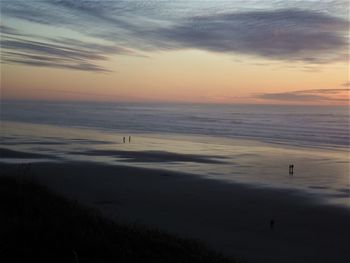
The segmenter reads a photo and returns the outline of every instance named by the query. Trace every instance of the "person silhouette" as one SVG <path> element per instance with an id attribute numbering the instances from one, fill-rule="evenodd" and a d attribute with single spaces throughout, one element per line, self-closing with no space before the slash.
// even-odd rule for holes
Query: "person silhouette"
<path id="1" fill-rule="evenodd" d="M 292 164 L 290 165 L 289 166 L 289 175 L 293 175 L 294 171 L 294 165 Z"/>
<path id="2" fill-rule="evenodd" d="M 123 137 L 123 143 L 125 143 L 125 137 Z"/>
<path id="3" fill-rule="evenodd" d="M 129 144 L 131 141 L 131 136 L 129 136 Z"/>
<path id="4" fill-rule="evenodd" d="M 270 222 L 270 230 L 272 231 L 274 229 L 274 225 L 275 223 L 273 219 L 271 219 Z"/>

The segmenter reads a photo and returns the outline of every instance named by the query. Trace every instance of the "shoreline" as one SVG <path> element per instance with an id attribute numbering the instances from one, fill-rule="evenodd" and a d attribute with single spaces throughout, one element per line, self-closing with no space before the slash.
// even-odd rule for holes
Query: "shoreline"
<path id="1" fill-rule="evenodd" d="M 207 151 L 203 149 L 193 151 L 174 149 L 166 143 L 150 147 L 149 141 L 143 141 L 140 145 L 112 143 L 104 140 L 79 139 L 78 143 L 74 144 L 78 139 L 67 139 L 69 141 L 57 141 L 56 137 L 54 141 L 28 141 L 28 143 L 19 142 L 20 147 L 13 147 L 16 145 L 6 144 L 0 145 L 0 152 L 1 162 L 5 164 L 36 163 L 56 162 L 60 163 L 79 162 L 89 162 L 103 165 L 120 166 L 127 166 L 149 170 L 158 169 L 164 171 L 193 175 L 203 179 L 219 180 L 227 184 L 238 184 L 249 187 L 293 192 L 306 198 L 318 200 L 319 203 L 350 208 L 350 183 L 346 176 L 339 177 L 340 173 L 347 174 L 349 169 L 344 156 L 330 156 L 319 152 L 316 156 L 309 152 L 285 150 L 276 148 L 274 152 L 264 152 L 272 149 L 266 148 L 260 148 L 242 149 L 241 145 L 219 151 Z M 295 159 L 298 170 L 295 176 L 285 174 L 289 164 L 286 158 L 281 157 L 285 154 L 290 154 L 288 158 Z M 320 162 L 323 162 L 322 170 L 318 172 Z M 331 182 L 333 175 L 339 176 Z M 55 146 L 64 148 L 56 150 Z M 303 182 L 306 175 L 308 181 Z M 336 180 L 343 180 L 342 184 Z M 318 177 L 320 181 L 314 181 Z M 339 172 L 339 168 L 344 170 Z"/>
<path id="2" fill-rule="evenodd" d="M 122 222 L 143 224 L 185 237 L 198 239 L 205 242 L 211 247 L 227 255 L 245 259 L 249 262 L 347 262 L 350 258 L 348 247 L 350 232 L 350 211 L 342 207 L 320 204 L 309 198 L 296 195 L 294 191 L 251 187 L 238 183 L 226 183 L 218 180 L 201 178 L 190 174 L 151 169 L 125 166 L 111 166 L 89 162 L 67 162 L 65 163 L 35 163 L 31 165 L 31 177 L 36 181 L 65 196 L 101 210 L 106 217 Z M 6 169 L 12 170 L 17 166 L 13 164 L 0 164 L 0 168 L 6 173 Z M 270 229 L 270 220 L 274 220 L 274 228 Z"/>

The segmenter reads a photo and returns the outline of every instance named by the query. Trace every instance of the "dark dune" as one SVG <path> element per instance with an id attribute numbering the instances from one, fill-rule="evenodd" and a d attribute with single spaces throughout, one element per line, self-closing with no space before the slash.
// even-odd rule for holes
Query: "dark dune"
<path id="1" fill-rule="evenodd" d="M 80 151 L 70 152 L 71 154 L 75 154 L 91 156 L 105 156 L 122 158 L 126 159 L 131 162 L 189 162 L 208 163 L 219 164 L 225 162 L 218 160 L 212 158 L 223 158 L 218 156 L 212 156 L 189 154 L 181 154 L 163 151 L 129 151 L 107 150 L 92 150 L 90 151 Z"/>
<path id="2" fill-rule="evenodd" d="M 101 215 L 100 211 L 82 205 L 75 201 L 69 200 L 30 180 L 25 180 L 23 176 L 18 177 L 13 174 L 6 176 L 0 176 L 0 205 L 1 209 L 0 224 L 0 262 L 27 262 L 44 263 L 81 262 L 88 263 L 111 262 L 134 263 L 139 262 L 196 263 L 233 263 L 238 262 L 209 249 L 202 243 L 195 240 L 180 238 L 174 235 L 170 235 L 164 232 L 141 225 L 119 224 Z"/>

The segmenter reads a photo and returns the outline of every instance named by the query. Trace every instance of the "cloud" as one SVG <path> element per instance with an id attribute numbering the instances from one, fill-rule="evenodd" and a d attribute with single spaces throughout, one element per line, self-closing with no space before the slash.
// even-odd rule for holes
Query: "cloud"
<path id="1" fill-rule="evenodd" d="M 13 0 L 2 3 L 2 7 L 1 12 L 6 16 L 23 20 L 51 26 L 68 28 L 77 31 L 84 31 L 84 33 L 92 36 L 101 33 L 112 34 L 116 36 L 120 36 L 120 29 L 125 35 L 125 31 L 141 29 L 145 25 L 139 22 L 145 16 L 139 8 L 141 4 L 137 1 L 122 1 L 118 0 L 112 1 L 80 0 L 45 0 L 41 1 L 29 0 Z"/>
<path id="2" fill-rule="evenodd" d="M 345 102 L 349 101 L 350 89 L 312 89 L 310 90 L 301 90 L 288 92 L 276 93 L 268 93 L 258 94 L 253 97 L 261 99 L 265 100 L 282 101 L 300 102 L 298 101 L 327 102 Z"/>
<path id="3" fill-rule="evenodd" d="M 166 43 L 171 43 L 168 48 L 198 48 L 218 52 L 241 53 L 260 56 L 272 59 L 300 61 L 307 63 L 321 63 L 336 60 L 346 60 L 348 40 L 346 36 L 349 24 L 345 20 L 320 13 L 296 9 L 282 9 L 284 10 L 260 11 L 256 11 L 240 13 L 228 13 L 205 16 L 195 17 L 172 28 L 163 30 L 155 33 L 159 39 L 166 40 Z"/>
<path id="4" fill-rule="evenodd" d="M 13 49 L 18 51 L 22 51 L 36 54 L 40 54 L 51 55 L 65 58 L 75 60 L 85 60 L 83 59 L 92 60 L 105 60 L 106 57 L 96 52 L 91 53 L 87 50 L 81 49 L 77 49 L 67 46 L 60 45 L 28 40 L 11 38 L 13 39 L 3 39 L 0 41 L 2 48 L 9 49 Z"/>
<path id="5" fill-rule="evenodd" d="M 347 81 L 343 83 L 342 82 L 341 86 L 346 87 L 350 87 L 350 81 Z"/>
<path id="6" fill-rule="evenodd" d="M 95 51 L 90 53 L 89 50 L 81 50 L 73 48 L 69 46 L 55 44 L 51 44 L 43 42 L 25 40 L 23 39 L 0 39 L 0 45 L 2 46 L 1 59 L 3 63 L 12 63 L 44 67 L 66 68 L 87 71 L 104 72 L 108 72 L 108 70 L 95 64 L 95 61 L 106 60 L 106 56 Z"/>
<path id="7" fill-rule="evenodd" d="M 6 62 L 11 63 L 21 64 L 39 67 L 61 68 L 79 70 L 84 71 L 105 72 L 109 72 L 109 70 L 103 68 L 93 64 L 84 62 L 71 64 L 70 63 L 66 61 L 56 62 L 52 62 L 51 63 L 52 59 L 45 57 L 40 58 L 40 60 L 34 59 L 25 59 L 25 55 L 24 58 L 20 59 L 10 58 L 5 60 Z"/>
<path id="8" fill-rule="evenodd" d="M 114 45 L 107 45 L 85 42 L 69 38 L 55 38 L 35 37 L 40 40 L 35 41 L 27 39 L 29 37 L 34 37 L 27 34 L 22 35 L 15 29 L 2 25 L 1 28 L 2 37 L 0 40 L 0 44 L 2 48 L 1 53 L 1 57 L 2 63 L 14 63 L 42 67 L 65 68 L 85 71 L 104 72 L 111 72 L 107 69 L 98 65 L 96 62 L 108 60 L 108 55 L 115 54 L 133 54 L 133 52 L 125 48 Z"/>
<path id="9" fill-rule="evenodd" d="M 9 17 L 51 26 L 73 30 L 89 36 L 112 42 L 121 48 L 151 51 L 168 50 L 195 49 L 231 54 L 242 54 L 261 57 L 268 59 L 315 64 L 349 60 L 348 48 L 349 40 L 348 34 L 349 22 L 346 15 L 348 9 L 346 1 L 324 1 L 318 5 L 313 5 L 306 1 L 234 1 L 230 2 L 217 0 L 214 4 L 209 1 L 190 1 L 186 2 L 166 1 L 128 1 L 66 0 L 26 1 L 14 0 L 5 2 L 2 6 L 2 13 Z M 79 46 L 78 41 L 70 39 L 76 43 L 64 43 L 70 45 Z M 102 47 L 96 47 L 99 53 Z M 88 50 L 94 50 L 91 45 Z M 107 50 L 104 55 L 110 54 Z"/>
<path id="10" fill-rule="evenodd" d="M 2 25 L 0 25 L 0 33 L 2 34 L 6 34 L 17 35 L 18 33 L 16 29 L 6 26 Z"/>

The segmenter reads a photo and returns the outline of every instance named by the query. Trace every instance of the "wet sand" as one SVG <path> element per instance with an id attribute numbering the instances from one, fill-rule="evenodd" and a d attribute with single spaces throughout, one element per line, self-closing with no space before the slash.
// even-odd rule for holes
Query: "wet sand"
<path id="1" fill-rule="evenodd" d="M 200 178 L 190 174 L 123 166 L 111 166 L 89 162 L 66 162 L 64 163 L 36 163 L 31 166 L 31 177 L 52 189 L 68 197 L 98 208 L 107 216 L 121 222 L 144 224 L 186 237 L 196 238 L 206 242 L 209 246 L 226 254 L 252 262 L 350 262 L 350 210 L 345 208 L 321 204 L 311 198 L 307 198 L 296 191 L 257 188 L 245 185 Z M 10 164 L 0 164 L 1 174 L 6 174 L 17 167 Z M 270 220 L 274 219 L 274 229 L 270 228 Z"/>
<path id="2" fill-rule="evenodd" d="M 17 151 L 9 149 L 4 148 L 0 148 L 0 159 L 7 158 L 14 159 L 12 158 L 19 159 L 41 159 L 50 157 L 51 158 L 55 158 L 55 157 L 42 154 L 26 152 Z"/>

